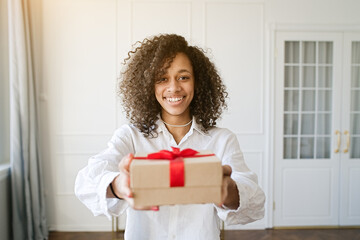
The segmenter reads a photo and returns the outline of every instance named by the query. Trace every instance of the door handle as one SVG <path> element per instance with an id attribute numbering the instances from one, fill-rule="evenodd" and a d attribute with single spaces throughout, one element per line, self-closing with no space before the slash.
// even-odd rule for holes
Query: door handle
<path id="1" fill-rule="evenodd" d="M 346 139 L 346 148 L 342 151 L 345 153 L 347 153 L 349 151 L 350 143 L 350 136 L 349 131 L 345 130 L 344 133 L 345 136 L 347 136 Z"/>
<path id="2" fill-rule="evenodd" d="M 337 153 L 339 153 L 340 149 L 341 141 L 341 132 L 338 130 L 336 130 L 335 133 L 336 136 L 337 134 L 337 147 L 334 152 Z"/>

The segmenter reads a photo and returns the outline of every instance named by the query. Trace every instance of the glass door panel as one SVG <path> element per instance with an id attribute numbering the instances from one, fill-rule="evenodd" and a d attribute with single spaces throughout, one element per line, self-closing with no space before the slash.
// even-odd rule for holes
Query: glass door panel
<path id="1" fill-rule="evenodd" d="M 316 158 L 319 159 L 326 158 L 330 158 L 330 154 L 331 138 L 329 137 L 317 137 L 317 141 Z"/>
<path id="2" fill-rule="evenodd" d="M 313 65 L 316 61 L 316 42 L 312 41 L 306 41 L 302 42 L 302 55 L 301 62 L 307 64 L 312 63 Z"/>
<path id="3" fill-rule="evenodd" d="M 311 113 L 305 113 L 307 114 L 302 114 L 301 119 L 301 134 L 304 135 L 314 135 L 315 125 L 315 114 Z"/>
<path id="4" fill-rule="evenodd" d="M 318 111 L 326 111 L 330 112 L 332 108 L 332 91 L 330 90 L 318 90 L 318 108 L 317 106 Z"/>
<path id="5" fill-rule="evenodd" d="M 351 143 L 350 148 L 350 159 L 360 159 L 360 42 L 352 42 L 352 47 L 351 45 L 352 50 L 351 65 L 351 96 L 350 119 L 350 139 Z"/>
<path id="6" fill-rule="evenodd" d="M 284 137 L 284 145 L 283 147 L 284 151 L 283 156 L 284 154 L 284 159 L 297 159 L 298 149 L 297 151 L 298 145 L 298 137 Z"/>
<path id="7" fill-rule="evenodd" d="M 316 94 L 315 90 L 303 90 L 302 93 L 302 111 L 309 111 L 314 112 L 315 110 L 315 94 Z"/>
<path id="8" fill-rule="evenodd" d="M 296 114 L 288 113 L 284 115 L 285 120 L 284 121 L 284 134 L 287 135 L 293 135 L 297 136 L 298 134 L 298 114 Z"/>
<path id="9" fill-rule="evenodd" d="M 313 66 L 305 66 L 303 67 L 302 82 L 302 86 L 305 88 L 315 88 L 316 78 L 316 68 Z"/>
<path id="10" fill-rule="evenodd" d="M 317 114 L 317 135 L 326 135 L 330 136 L 331 132 L 331 114 L 329 113 L 321 113 Z"/>
<path id="11" fill-rule="evenodd" d="M 332 86 L 332 67 L 328 66 L 319 66 L 318 71 L 318 87 L 321 88 L 331 88 Z"/>
<path id="12" fill-rule="evenodd" d="M 299 63 L 300 56 L 299 51 L 300 53 L 299 46 L 299 42 L 297 41 L 288 41 L 285 43 L 285 47 L 287 50 L 285 53 L 285 63 Z"/>
<path id="13" fill-rule="evenodd" d="M 314 158 L 314 137 L 306 137 L 302 136 L 301 138 L 300 153 L 300 158 L 303 159 L 310 159 Z"/>
<path id="14" fill-rule="evenodd" d="M 284 58 L 285 62 L 284 67 L 284 142 L 284 148 L 283 155 L 284 159 L 330 159 L 331 137 L 332 102 L 333 62 L 333 43 L 321 41 L 285 41 L 285 47 Z"/>
<path id="15" fill-rule="evenodd" d="M 285 69 L 285 87 L 288 88 L 298 88 L 299 86 L 299 67 L 297 66 L 286 66 Z"/>
<path id="16" fill-rule="evenodd" d="M 332 64 L 333 62 L 333 46 L 332 42 L 319 42 L 319 53 L 318 62 L 321 64 Z"/>

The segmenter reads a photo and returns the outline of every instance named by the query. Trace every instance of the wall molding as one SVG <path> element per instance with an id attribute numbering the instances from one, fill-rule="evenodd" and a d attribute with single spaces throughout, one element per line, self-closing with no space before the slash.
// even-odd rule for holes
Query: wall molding
<path id="1" fill-rule="evenodd" d="M 68 137 L 75 136 L 75 137 L 82 136 L 86 136 L 84 137 L 91 136 L 95 136 L 93 137 L 102 136 L 111 136 L 113 135 L 113 131 L 112 133 L 98 132 L 65 132 L 61 133 L 54 133 L 55 137 Z"/>
<path id="2" fill-rule="evenodd" d="M 269 24 L 265 24 L 265 41 L 264 64 L 265 66 L 264 71 L 265 75 L 264 77 L 266 93 L 265 101 L 267 102 L 266 106 L 267 112 L 265 116 L 267 117 L 267 124 L 265 127 L 266 132 L 265 147 L 265 154 L 269 157 L 268 161 L 264 161 L 264 167 L 266 170 L 264 177 L 266 182 L 266 185 L 264 190 L 267 197 L 265 208 L 267 212 L 266 214 L 265 225 L 266 228 L 273 228 L 273 217 L 274 211 L 273 207 L 274 197 L 273 193 L 274 191 L 274 159 L 275 154 L 274 150 L 275 122 L 275 117 L 274 113 L 275 107 L 275 43 L 276 25 L 272 23 L 267 23 Z"/>
<path id="3" fill-rule="evenodd" d="M 269 24 L 273 30 L 274 31 L 278 32 L 279 31 L 296 32 L 300 31 L 319 32 L 336 32 L 355 31 L 360 31 L 360 25 L 358 24 L 305 24 L 296 24 L 280 23 L 274 24 L 276 23 L 269 23 Z"/>
<path id="4" fill-rule="evenodd" d="M 111 231 L 111 221 L 107 220 L 109 221 L 108 225 L 91 224 L 87 225 L 81 224 L 83 225 L 75 224 L 70 225 L 58 224 L 53 224 L 49 226 L 49 230 L 52 231 L 56 231 L 73 232 L 77 232 L 81 231 L 92 232 Z"/>

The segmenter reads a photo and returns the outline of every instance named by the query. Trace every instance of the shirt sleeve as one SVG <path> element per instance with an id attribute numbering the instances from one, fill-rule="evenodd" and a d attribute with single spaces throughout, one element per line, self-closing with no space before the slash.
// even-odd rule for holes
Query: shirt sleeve
<path id="1" fill-rule="evenodd" d="M 90 158 L 87 166 L 80 170 L 76 178 L 75 185 L 75 194 L 82 203 L 91 210 L 95 216 L 104 215 L 111 219 L 111 216 L 118 216 L 124 212 L 128 206 L 126 201 L 114 198 L 107 198 L 106 195 L 107 189 L 109 185 L 118 174 L 119 176 L 118 164 L 123 157 L 129 153 L 133 152 L 131 137 L 129 127 L 125 125 L 116 131 L 108 144 L 108 148 L 102 152 Z"/>
<path id="2" fill-rule="evenodd" d="M 215 206 L 219 217 L 228 225 L 242 224 L 246 224 L 263 218 L 265 211 L 264 207 L 265 201 L 265 194 L 258 184 L 258 179 L 256 174 L 250 171 L 245 162 L 238 142 L 235 134 L 231 133 L 225 146 L 224 157 L 222 160 L 222 165 L 230 165 L 232 169 L 231 177 L 235 182 L 237 186 L 240 200 L 238 209 L 231 209 Z"/>

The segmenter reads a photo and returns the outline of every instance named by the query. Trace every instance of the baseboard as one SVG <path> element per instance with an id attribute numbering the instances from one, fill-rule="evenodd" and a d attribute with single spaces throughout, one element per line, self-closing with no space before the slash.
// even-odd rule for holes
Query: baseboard
<path id="1" fill-rule="evenodd" d="M 63 225 L 49 226 L 49 230 L 51 231 L 64 232 L 110 232 L 112 231 L 111 226 L 110 224 L 106 226 L 92 225 L 88 225 L 77 225 L 76 226 L 70 225 Z M 119 229 L 122 230 L 124 229 Z"/>
<path id="2" fill-rule="evenodd" d="M 271 229 L 282 230 L 300 230 L 305 229 L 303 230 L 310 229 L 329 229 L 352 229 L 357 228 L 355 229 L 360 229 L 360 226 L 285 226 L 281 227 L 274 227 Z"/>

